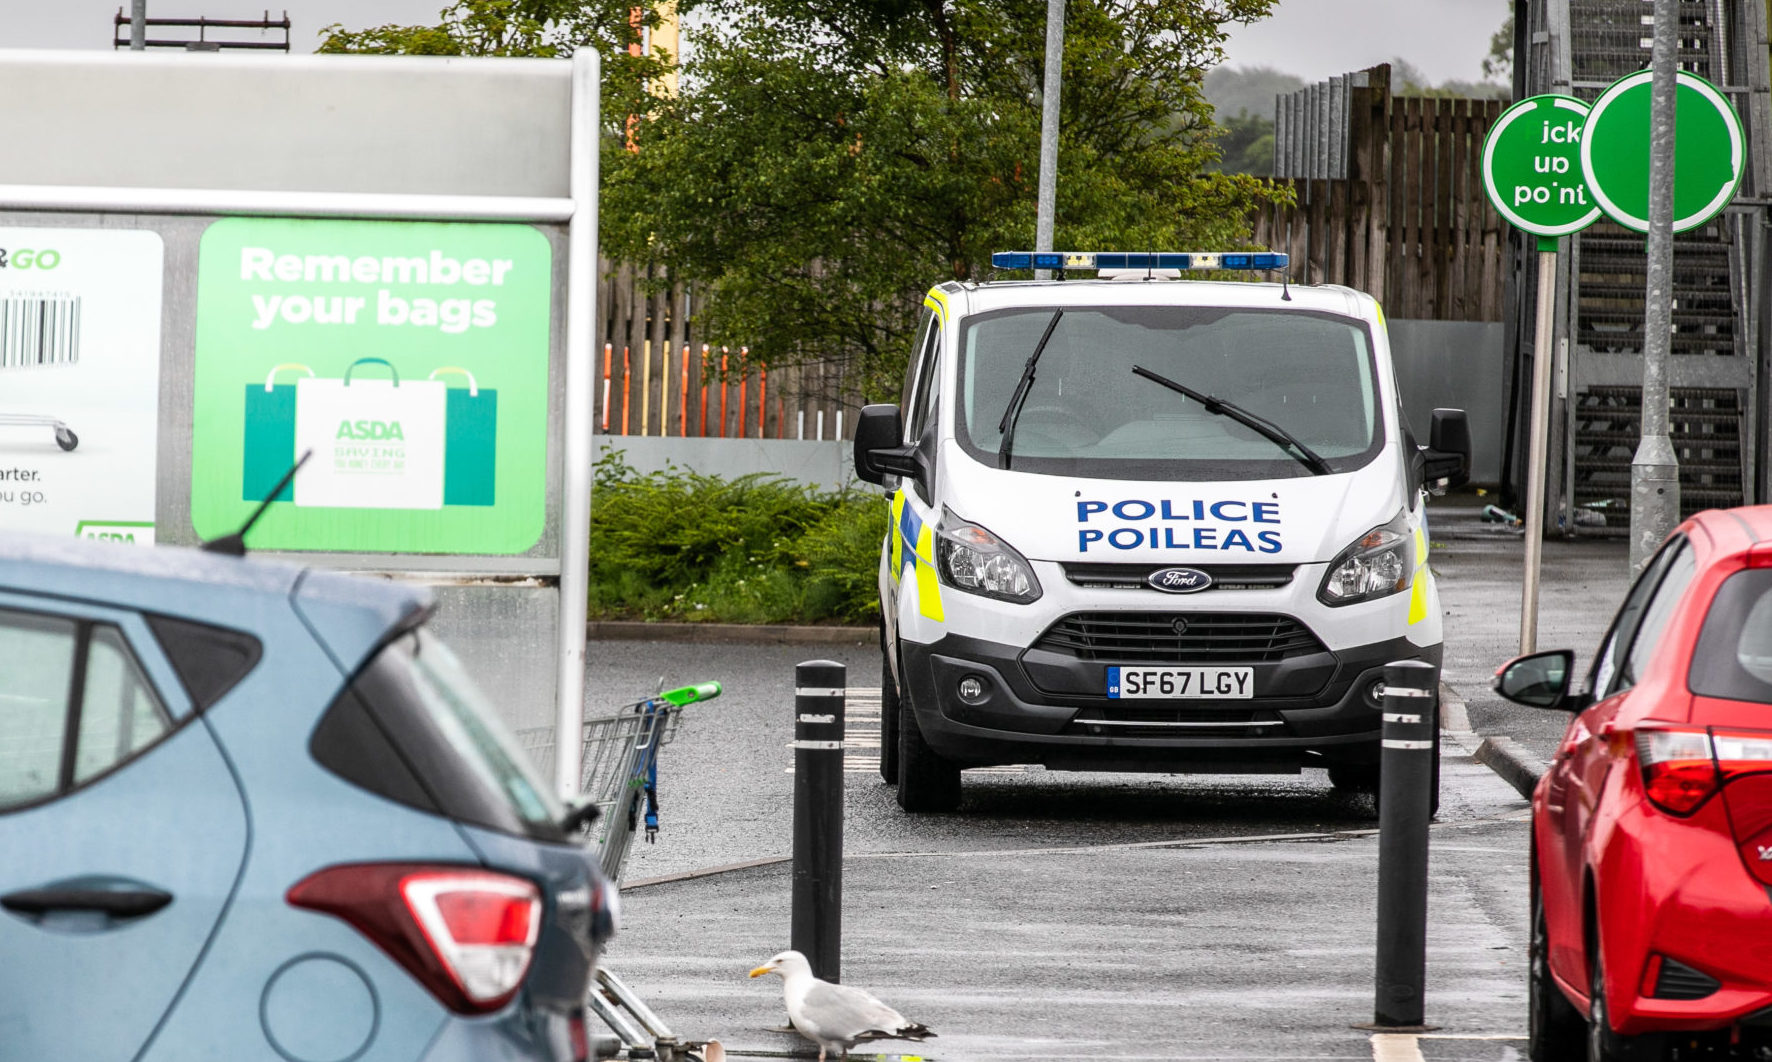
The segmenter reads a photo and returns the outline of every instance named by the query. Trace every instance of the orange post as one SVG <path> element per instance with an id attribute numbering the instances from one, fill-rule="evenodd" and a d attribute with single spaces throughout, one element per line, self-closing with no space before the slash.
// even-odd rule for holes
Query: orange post
<path id="1" fill-rule="evenodd" d="M 709 345 L 704 343 L 701 350 L 701 384 L 700 391 L 699 436 L 705 438 L 707 435 L 707 382 L 706 378 L 710 367 L 710 350 Z"/>
<path id="2" fill-rule="evenodd" d="M 687 438 L 687 414 L 689 402 L 689 383 L 690 371 L 689 367 L 690 349 L 689 344 L 684 344 L 682 348 L 679 423 L 679 435 Z"/>
<path id="3" fill-rule="evenodd" d="M 748 372 L 748 347 L 741 347 L 740 360 L 740 375 L 738 409 L 738 414 L 736 426 L 737 435 L 741 438 L 745 437 L 745 417 L 747 408 Z"/>
<path id="4" fill-rule="evenodd" d="M 629 434 L 629 412 L 631 377 L 631 367 L 630 348 L 624 344 L 624 389 L 622 394 L 621 411 L 621 433 L 624 437 Z"/>
<path id="5" fill-rule="evenodd" d="M 727 419 L 727 398 L 728 386 L 727 375 L 729 360 L 729 349 L 722 345 L 722 353 L 720 374 L 719 433 L 720 437 L 725 438 Z"/>
<path id="6" fill-rule="evenodd" d="M 759 386 L 758 429 L 757 438 L 761 439 L 766 437 L 767 384 L 767 374 L 766 365 L 760 363 L 758 368 L 759 380 Z"/>
<path id="7" fill-rule="evenodd" d="M 612 343 L 606 343 L 603 371 L 602 392 L 602 409 L 601 428 L 604 433 L 608 434 L 610 419 L 611 372 L 612 352 Z"/>

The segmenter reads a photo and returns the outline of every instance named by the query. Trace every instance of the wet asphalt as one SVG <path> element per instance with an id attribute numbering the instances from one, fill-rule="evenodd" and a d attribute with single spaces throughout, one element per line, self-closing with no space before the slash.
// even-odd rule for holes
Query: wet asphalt
<path id="1" fill-rule="evenodd" d="M 720 700 L 692 707 L 661 765 L 663 828 L 655 845 L 636 844 L 625 873 L 625 927 L 609 955 L 612 966 L 685 1037 L 722 1039 L 731 1057 L 781 1057 L 808 1044 L 783 1032 L 779 982 L 747 980 L 743 973 L 789 943 L 793 664 L 831 658 L 848 666 L 851 688 L 845 800 L 844 981 L 867 988 L 941 1035 L 923 1046 L 878 1044 L 891 1057 L 946 1059 L 1374 1059 L 1372 1034 L 1352 1027 L 1372 1018 L 1376 855 L 1375 812 L 1368 798 L 1333 791 L 1320 770 L 1287 776 L 1155 776 L 1065 773 L 1026 767 L 967 772 L 965 805 L 958 814 L 910 816 L 899 811 L 877 773 L 878 653 L 872 646 L 766 646 L 594 642 L 588 670 L 592 702 L 611 705 L 655 687 L 718 678 L 727 690 Z M 1442 806 L 1431 844 L 1427 1017 L 1438 1031 L 1384 1048 L 1390 1058 L 1505 1060 L 1523 1057 L 1527 802 L 1471 756 L 1483 734 L 1506 735 L 1543 757 L 1555 747 L 1567 717 L 1508 706 L 1488 691 L 1488 675 L 1518 649 L 1520 538 L 1481 521 L 1469 497 L 1436 508 L 1430 529 L 1448 636 L 1444 679 L 1464 698 L 1473 732 L 1445 735 Z M 1577 648 L 1582 670 L 1626 585 L 1623 542 L 1547 542 L 1540 646 Z"/>

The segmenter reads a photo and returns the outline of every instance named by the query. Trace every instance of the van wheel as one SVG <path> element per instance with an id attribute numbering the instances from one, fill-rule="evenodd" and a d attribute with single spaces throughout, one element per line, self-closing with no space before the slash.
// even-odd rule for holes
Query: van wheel
<path id="1" fill-rule="evenodd" d="M 1376 793 L 1379 785 L 1379 763 L 1331 762 L 1327 767 L 1328 778 L 1333 788 L 1353 792 Z"/>
<path id="2" fill-rule="evenodd" d="M 1532 901 L 1532 924 L 1529 942 L 1528 1004 L 1528 1037 L 1527 1054 L 1530 1062 L 1561 1062 L 1580 1056 L 1585 1029 L 1580 1014 L 1564 995 L 1551 976 L 1548 963 L 1548 934 L 1541 887 L 1534 890 Z"/>
<path id="3" fill-rule="evenodd" d="M 1379 762 L 1368 764 L 1330 764 L 1328 771 L 1333 788 L 1349 791 L 1369 793 L 1372 799 L 1375 816 L 1379 808 L 1381 787 L 1381 768 Z M 1437 816 L 1440 804 L 1441 786 L 1441 731 L 1435 730 L 1431 753 L 1429 815 L 1430 820 Z"/>
<path id="4" fill-rule="evenodd" d="M 914 813 L 954 811 L 959 807 L 962 794 L 961 768 L 938 754 L 925 741 L 918 724 L 913 701 L 907 689 L 901 691 L 898 718 L 897 804 L 906 811 Z"/>
<path id="5" fill-rule="evenodd" d="M 882 666 L 879 773 L 883 781 L 892 784 L 898 781 L 900 697 L 890 665 L 883 649 L 881 660 Z"/>
<path id="6" fill-rule="evenodd" d="M 1667 1036 L 1659 1034 L 1627 1036 L 1613 1031 L 1607 1009 L 1604 987 L 1605 977 L 1601 950 L 1596 939 L 1592 946 L 1590 997 L 1586 1059 L 1590 1062 L 1664 1062 L 1669 1056 Z"/>

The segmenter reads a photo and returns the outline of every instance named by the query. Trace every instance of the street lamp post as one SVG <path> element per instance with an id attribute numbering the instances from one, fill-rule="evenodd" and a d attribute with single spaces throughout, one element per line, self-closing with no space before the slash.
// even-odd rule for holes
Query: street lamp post
<path id="1" fill-rule="evenodd" d="M 1053 251 L 1058 148 L 1065 13 L 1065 0 L 1048 0 L 1039 169 L 1035 251 Z M 1050 270 L 1035 270 L 1036 279 L 1051 279 Z"/>
<path id="2" fill-rule="evenodd" d="M 1630 565 L 1633 573 L 1641 569 L 1678 522 L 1680 510 L 1678 459 L 1671 441 L 1669 422 L 1669 363 L 1671 354 L 1675 143 L 1675 104 L 1678 38 L 1678 0 L 1655 0 L 1653 35 L 1646 288 L 1640 442 L 1631 469 Z"/>

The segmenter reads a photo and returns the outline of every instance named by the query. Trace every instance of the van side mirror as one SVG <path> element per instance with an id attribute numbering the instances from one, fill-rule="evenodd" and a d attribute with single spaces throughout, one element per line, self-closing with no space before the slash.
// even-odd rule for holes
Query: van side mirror
<path id="1" fill-rule="evenodd" d="M 884 486 L 888 476 L 921 477 L 924 470 L 921 456 L 916 447 L 902 444 L 903 430 L 902 412 L 896 404 L 876 404 L 863 407 L 857 422 L 854 443 L 854 463 L 858 479 Z"/>
<path id="2" fill-rule="evenodd" d="M 1570 697 L 1569 690 L 1573 669 L 1573 653 L 1568 650 L 1554 650 L 1527 655 L 1510 660 L 1497 671 L 1492 682 L 1492 689 L 1506 700 L 1529 707 L 1553 710 L 1572 711 L 1576 707 Z"/>
<path id="3" fill-rule="evenodd" d="M 1432 412 L 1429 443 L 1422 455 L 1424 462 L 1423 477 L 1428 484 L 1441 489 L 1461 486 L 1469 482 L 1472 450 L 1468 421 L 1465 411 L 1456 409 L 1436 409 Z"/>

